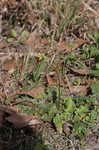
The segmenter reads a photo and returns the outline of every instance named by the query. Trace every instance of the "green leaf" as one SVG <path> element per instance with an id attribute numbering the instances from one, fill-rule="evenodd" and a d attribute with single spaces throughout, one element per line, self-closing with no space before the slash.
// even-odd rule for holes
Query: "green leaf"
<path id="1" fill-rule="evenodd" d="M 12 38 L 8 38 L 7 41 L 10 42 L 14 42 L 14 39 Z"/>
<path id="2" fill-rule="evenodd" d="M 97 30 L 94 34 L 94 39 L 97 44 L 99 44 L 99 32 Z"/>
<path id="3" fill-rule="evenodd" d="M 76 108 L 75 115 L 75 120 L 78 121 L 82 118 L 85 118 L 88 111 L 88 107 L 86 106 L 81 106 L 78 108 Z"/>
<path id="4" fill-rule="evenodd" d="M 34 82 L 39 81 L 40 76 L 43 71 L 44 73 L 44 71 L 46 67 L 47 63 L 44 57 L 44 60 L 43 60 L 38 64 L 35 65 L 35 61 L 33 62 L 34 64 L 34 69 L 32 73 L 33 82 L 34 81 L 36 81 Z"/>
<path id="5" fill-rule="evenodd" d="M 93 85 L 92 83 L 91 90 L 92 88 L 92 93 L 96 95 L 99 95 L 99 83 L 94 83 Z"/>
<path id="6" fill-rule="evenodd" d="M 99 70 L 92 70 L 90 73 L 90 74 L 95 76 L 99 76 Z"/>
<path id="7" fill-rule="evenodd" d="M 26 40 L 28 38 L 29 34 L 29 32 L 25 30 L 21 33 L 20 38 L 20 40 L 21 42 Z"/>
<path id="8" fill-rule="evenodd" d="M 93 43 L 99 44 L 99 31 L 95 31 L 97 32 L 93 32 L 92 34 L 89 34 L 89 37 L 95 42 Z"/>
<path id="9" fill-rule="evenodd" d="M 64 99 L 64 103 L 66 108 L 66 111 L 70 113 L 71 112 L 73 112 L 74 108 L 74 103 L 72 97 L 68 97 Z"/>
<path id="10" fill-rule="evenodd" d="M 99 69 L 99 62 L 97 62 L 96 65 L 96 69 Z"/>
<path id="11" fill-rule="evenodd" d="M 54 123 L 56 128 L 59 133 L 62 133 L 62 116 L 59 114 L 58 114 L 54 117 L 53 122 Z"/>
<path id="12" fill-rule="evenodd" d="M 99 50 L 97 50 L 94 46 L 92 49 L 91 47 L 90 57 L 92 57 L 99 56 Z"/>
<path id="13" fill-rule="evenodd" d="M 16 38 L 17 37 L 17 33 L 13 28 L 11 31 L 11 36 Z"/>
<path id="14" fill-rule="evenodd" d="M 39 106 L 38 106 L 40 110 L 41 112 L 42 110 L 42 119 L 47 121 L 51 121 L 54 117 L 58 111 L 55 104 L 39 104 Z"/>
<path id="15" fill-rule="evenodd" d="M 40 104 L 39 103 L 38 108 L 43 110 L 44 113 L 49 113 L 51 111 L 56 112 L 56 108 L 55 104 Z"/>
<path id="16" fill-rule="evenodd" d="M 74 134 L 81 138 L 83 138 L 85 136 L 86 132 L 87 132 L 86 127 L 82 122 L 78 121 L 77 120 L 74 124 L 73 130 Z"/>

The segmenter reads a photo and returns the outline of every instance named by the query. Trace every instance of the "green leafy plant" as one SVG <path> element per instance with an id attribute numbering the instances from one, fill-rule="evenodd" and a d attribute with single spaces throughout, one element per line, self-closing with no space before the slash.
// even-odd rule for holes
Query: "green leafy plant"
<path id="1" fill-rule="evenodd" d="M 99 95 L 99 83 L 94 83 L 91 85 L 92 93 L 94 93 L 92 94 Z"/>
<path id="2" fill-rule="evenodd" d="M 33 64 L 34 66 L 32 74 L 32 80 L 35 82 L 39 80 L 40 78 L 41 72 L 42 74 L 45 69 L 47 64 L 46 61 L 46 60 L 47 59 L 43 58 L 42 59 L 39 63 L 35 63 L 35 59 L 34 57 Z"/>
<path id="3" fill-rule="evenodd" d="M 56 128 L 59 133 L 62 133 L 63 128 L 62 130 L 63 122 L 63 118 L 61 114 L 55 114 L 57 115 L 53 118 L 53 122 Z"/>
<path id="4" fill-rule="evenodd" d="M 99 31 L 96 31 L 92 33 L 88 36 L 94 41 L 94 42 L 96 45 L 97 47 L 99 43 Z"/>

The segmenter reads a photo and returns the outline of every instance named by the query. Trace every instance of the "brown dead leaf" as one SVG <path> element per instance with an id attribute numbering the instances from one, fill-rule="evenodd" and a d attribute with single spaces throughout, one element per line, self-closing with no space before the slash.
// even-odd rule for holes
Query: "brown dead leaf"
<path id="1" fill-rule="evenodd" d="M 59 41 L 57 48 L 58 51 L 62 51 L 66 50 L 67 52 L 71 52 L 73 50 L 69 47 L 68 43 L 67 43 L 64 41 L 60 42 Z"/>
<path id="2" fill-rule="evenodd" d="M 4 114 L 10 112 L 9 108 L 8 107 L 4 105 L 0 105 L 0 129 L 2 127 L 5 120 L 4 118 Z M 12 110 L 11 111 L 12 113 Z"/>
<path id="3" fill-rule="evenodd" d="M 74 41 L 69 43 L 69 44 L 71 47 L 72 51 L 73 51 L 81 46 L 86 43 L 88 43 L 88 41 L 81 39 L 76 40 Z"/>
<path id="4" fill-rule="evenodd" d="M 4 91 L 0 89 L 0 101 L 2 101 L 3 103 L 3 101 L 6 97 L 6 95 Z"/>
<path id="5" fill-rule="evenodd" d="M 31 115 L 21 114 L 14 112 L 8 117 L 6 117 L 6 120 L 10 122 L 14 125 L 15 128 L 23 128 L 23 127 L 36 125 L 41 123 L 39 119 L 36 117 Z"/>
<path id="6" fill-rule="evenodd" d="M 2 49 L 8 46 L 6 42 L 4 41 L 0 41 L 0 49 Z"/>
<path id="7" fill-rule="evenodd" d="M 47 80 L 48 86 L 54 85 L 55 83 L 55 79 L 54 81 L 50 74 L 46 74 L 46 78 Z"/>
<path id="8" fill-rule="evenodd" d="M 28 73 L 31 73 L 33 70 L 33 65 L 30 65 L 28 68 Z"/>
<path id="9" fill-rule="evenodd" d="M 5 53 L 1 51 L 0 54 L 0 60 L 2 64 L 9 58 L 8 54 Z"/>
<path id="10" fill-rule="evenodd" d="M 16 107 L 6 106 L 8 105 L 1 105 L 0 103 L 0 111 L 3 111 L 5 114 L 5 112 L 9 114 L 13 114 L 12 113 L 17 111 Z"/>
<path id="11" fill-rule="evenodd" d="M 13 115 L 13 111 L 14 113 L 17 107 L 13 107 L 13 109 L 9 108 L 11 107 L 7 108 L 9 107 L 2 105 L 4 106 L 0 105 L 0 129 L 2 127 L 5 120 L 5 116 L 4 118 L 6 112 L 7 113 L 12 113 Z"/>
<path id="12" fill-rule="evenodd" d="M 36 30 L 30 34 L 29 37 L 24 43 L 31 47 L 33 48 L 31 49 L 35 49 L 39 47 L 40 47 L 41 43 L 40 41 L 41 41 L 40 35 L 39 34 L 37 30 Z"/>
<path id="13" fill-rule="evenodd" d="M 34 88 L 28 91 L 24 91 L 19 94 L 24 94 L 28 95 L 32 97 L 37 97 L 40 93 L 44 92 L 44 88 L 40 87 L 38 88 Z"/>
<path id="14" fill-rule="evenodd" d="M 7 121 L 11 123 L 12 123 L 15 128 L 22 128 L 28 126 L 32 126 L 36 125 L 41 124 L 41 121 L 37 117 L 32 115 L 22 114 L 17 111 L 20 111 L 16 109 L 17 107 L 6 106 L 4 105 L 0 105 L 0 127 L 2 127 L 3 123 L 3 121 Z M 6 112 L 9 116 L 4 115 Z"/>
<path id="15" fill-rule="evenodd" d="M 2 69 L 8 71 L 10 73 L 14 72 L 16 68 L 16 61 L 13 57 L 11 60 L 6 60 L 6 62 L 2 65 Z"/>
<path id="16" fill-rule="evenodd" d="M 88 41 L 80 39 L 78 40 L 76 40 L 74 41 L 75 45 L 73 49 L 76 49 L 83 45 L 83 44 L 88 43 Z"/>
<path id="17" fill-rule="evenodd" d="M 80 94 L 86 95 L 88 91 L 88 86 L 80 85 L 78 86 L 73 86 L 71 87 L 71 91 L 72 93 L 77 95 Z"/>
<path id="18" fill-rule="evenodd" d="M 69 135 L 71 131 L 71 127 L 72 127 L 69 123 L 65 122 L 63 125 L 63 132 L 67 135 Z"/>
<path id="19" fill-rule="evenodd" d="M 88 75 L 90 71 L 86 66 L 84 69 L 78 69 L 69 67 L 70 70 L 75 73 L 81 75 Z"/>
<path id="20" fill-rule="evenodd" d="M 51 42 L 48 41 L 50 40 L 46 38 L 41 38 L 41 44 L 43 45 L 47 45 Z"/>
<path id="21" fill-rule="evenodd" d="M 18 58 L 14 57 L 11 57 L 13 58 L 6 59 L 4 62 L 2 60 L 2 70 L 4 70 L 11 74 L 12 73 L 17 69 L 21 71 L 19 72 L 22 72 L 24 68 L 23 65 L 23 58 L 18 57 L 20 58 L 16 57 Z"/>
<path id="22" fill-rule="evenodd" d="M 37 14 L 36 14 L 32 12 L 31 14 L 28 14 L 27 19 L 30 24 L 33 25 L 35 21 L 36 22 L 38 19 L 38 18 Z"/>
<path id="23" fill-rule="evenodd" d="M 57 50 L 60 51 L 64 51 L 64 50 L 68 52 L 69 52 L 73 51 L 81 46 L 86 43 L 88 43 L 88 41 L 80 39 L 78 40 L 76 40 L 72 42 L 68 42 L 64 41 L 58 43 Z"/>
<path id="24" fill-rule="evenodd" d="M 49 39 L 45 38 L 41 38 L 41 37 L 40 33 L 36 30 L 35 31 L 31 33 L 29 37 L 24 43 L 31 47 L 32 47 L 33 50 L 37 50 L 43 46 L 47 45 L 51 42 L 49 42 Z"/>

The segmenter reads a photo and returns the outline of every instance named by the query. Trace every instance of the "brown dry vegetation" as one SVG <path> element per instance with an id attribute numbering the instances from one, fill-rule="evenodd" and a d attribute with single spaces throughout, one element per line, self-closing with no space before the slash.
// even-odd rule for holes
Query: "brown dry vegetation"
<path id="1" fill-rule="evenodd" d="M 32 150 L 79 150 L 83 149 L 88 150 L 99 150 L 99 97 L 98 99 L 99 93 L 99 4 L 98 0 L 88 0 L 84 1 L 80 0 L 29 0 L 1 0 L 0 3 L 0 150 L 23 150 L 27 149 Z"/>

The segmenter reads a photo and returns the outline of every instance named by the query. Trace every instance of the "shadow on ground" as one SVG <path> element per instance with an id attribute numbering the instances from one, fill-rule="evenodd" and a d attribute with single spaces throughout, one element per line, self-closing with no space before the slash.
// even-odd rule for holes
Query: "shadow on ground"
<path id="1" fill-rule="evenodd" d="M 1 105 L 3 107 L 0 107 L 0 139 L 0 150 L 48 150 L 47 146 L 45 145 L 44 144 L 44 140 L 43 140 L 41 132 L 42 126 L 41 124 L 29 126 L 28 124 L 26 125 L 25 126 L 26 121 L 24 117 L 14 111 L 13 111 L 9 108 L 5 106 L 4 107 Z M 18 127 L 15 126 L 16 124 L 21 125 L 23 125 Z M 9 122 L 7 119 L 9 118 Z M 21 124 L 21 122 L 23 123 L 25 124 Z M 10 121 L 13 121 L 13 123 L 11 122 Z M 12 115 L 16 114 L 15 115 L 15 116 Z M 18 118 L 15 118 L 16 117 Z"/>
<path id="2" fill-rule="evenodd" d="M 0 129 L 0 150 L 48 150 L 47 146 L 45 144 L 44 146 L 44 141 L 43 141 L 41 133 L 39 132 L 35 129 L 28 127 L 26 127 L 22 129 L 16 129 L 11 125 L 8 123 L 7 123 L 1 128 Z"/>

